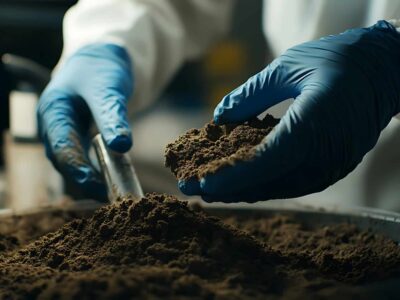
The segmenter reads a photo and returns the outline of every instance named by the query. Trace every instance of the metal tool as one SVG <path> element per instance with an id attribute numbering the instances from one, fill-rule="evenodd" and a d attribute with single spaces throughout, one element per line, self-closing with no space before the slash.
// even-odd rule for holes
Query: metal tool
<path id="1" fill-rule="evenodd" d="M 144 196 L 142 188 L 137 176 L 130 157 L 128 153 L 121 154 L 111 150 L 107 147 L 101 135 L 102 134 L 97 134 L 92 141 L 99 164 L 101 172 L 103 176 L 107 187 L 109 201 L 113 202 L 119 197 L 130 193 L 132 196 L 140 198 Z"/>

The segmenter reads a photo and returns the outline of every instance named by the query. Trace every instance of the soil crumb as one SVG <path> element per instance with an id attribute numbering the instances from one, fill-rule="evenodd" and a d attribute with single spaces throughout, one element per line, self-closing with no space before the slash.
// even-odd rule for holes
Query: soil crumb
<path id="1" fill-rule="evenodd" d="M 191 209 L 188 205 L 172 196 L 152 193 L 147 195 L 138 202 L 129 197 L 123 198 L 117 203 L 100 208 L 92 217 L 76 219 L 26 245 L 14 246 L 19 240 L 5 242 L 7 249 L 0 253 L 0 299 L 261 299 L 338 298 L 351 298 L 355 295 L 372 296 L 365 293 L 365 285 L 395 277 L 399 274 L 400 250 L 395 242 L 368 231 L 361 231 L 349 224 L 345 224 L 315 228 L 309 228 L 295 221 L 289 216 L 260 217 L 256 216 L 247 218 L 231 217 L 218 218 L 207 214 L 200 209 Z"/>
<path id="2" fill-rule="evenodd" d="M 235 124 L 217 125 L 213 123 L 209 123 L 200 129 L 191 129 L 172 143 L 168 144 L 165 151 L 165 166 L 171 169 L 172 173 L 179 179 L 200 178 L 209 173 L 213 173 L 220 168 L 224 166 L 233 164 L 237 161 L 250 159 L 253 155 L 254 147 L 262 141 L 271 131 L 279 121 L 270 115 L 266 115 L 262 121 L 256 118 L 241 124 Z"/>

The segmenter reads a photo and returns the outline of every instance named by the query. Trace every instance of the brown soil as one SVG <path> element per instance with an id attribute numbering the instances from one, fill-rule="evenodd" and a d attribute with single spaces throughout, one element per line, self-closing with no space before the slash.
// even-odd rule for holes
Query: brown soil
<path id="1" fill-rule="evenodd" d="M 44 211 L 40 213 L 26 214 L 22 216 L 20 215 L 3 216 L 0 220 L 0 254 L 24 246 L 29 243 L 48 233 L 55 231 L 66 223 L 75 219 L 83 215 L 85 212 L 77 213 L 76 211 L 58 210 L 52 211 Z"/>
<path id="2" fill-rule="evenodd" d="M 258 144 L 263 140 L 279 121 L 270 115 L 267 115 L 263 120 L 256 119 L 240 124 L 217 125 L 212 123 L 206 124 L 202 129 L 191 129 L 172 143 L 168 144 L 165 151 L 165 165 L 170 168 L 174 175 L 179 179 L 200 178 L 209 173 L 213 173 L 222 166 L 234 164 L 237 160 L 250 160 L 254 152 L 254 146 Z"/>
<path id="3" fill-rule="evenodd" d="M 0 298 L 7 299 L 178 299 L 245 299 L 290 298 L 349 297 L 362 294 L 363 284 L 377 281 L 397 275 L 400 267 L 400 250 L 396 243 L 367 231 L 359 231 L 353 225 L 344 224 L 314 229 L 305 227 L 287 216 L 242 218 L 230 217 L 223 220 L 208 216 L 200 210 L 189 208 L 186 203 L 168 195 L 149 194 L 136 204 L 131 198 L 123 199 L 118 203 L 101 208 L 90 218 L 75 219 L 59 229 L 23 246 L 27 241 L 26 236 L 15 237 L 10 233 L 0 232 L 7 239 L 6 248 L 0 256 Z M 37 235 L 62 222 L 62 215 L 68 219 L 70 214 L 55 215 L 55 224 L 48 218 L 48 226 L 37 226 Z"/>
<path id="4" fill-rule="evenodd" d="M 278 216 L 268 219 L 264 217 L 253 216 L 251 219 L 234 217 L 225 219 L 225 223 L 230 224 L 245 231 L 253 236 L 258 240 L 270 245 L 272 250 L 280 253 L 291 262 L 305 267 L 310 266 L 329 277 L 343 282 L 354 283 L 360 283 L 387 276 L 393 272 L 398 272 L 400 265 L 400 248 L 397 243 L 390 241 L 384 237 L 368 231 L 361 231 L 354 225 L 345 223 L 326 226 L 318 228 L 310 228 L 287 216 Z"/>

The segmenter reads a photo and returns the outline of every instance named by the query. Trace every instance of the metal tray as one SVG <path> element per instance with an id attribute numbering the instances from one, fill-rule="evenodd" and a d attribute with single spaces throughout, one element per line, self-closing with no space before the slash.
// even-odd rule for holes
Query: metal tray
<path id="1" fill-rule="evenodd" d="M 226 205 L 216 204 L 209 204 L 205 206 L 205 209 L 214 215 L 221 216 L 228 216 L 234 214 L 251 217 L 253 215 L 269 217 L 274 215 L 281 214 L 289 215 L 310 227 L 314 227 L 333 224 L 346 223 L 354 224 L 361 229 L 369 229 L 374 232 L 381 234 L 395 241 L 400 244 L 400 214 L 372 208 L 356 207 L 340 207 L 327 205 L 318 207 L 304 204 L 297 202 L 279 200 L 274 202 L 269 202 L 252 205 L 244 204 L 232 204 Z"/>
<path id="2" fill-rule="evenodd" d="M 259 216 L 263 216 L 268 217 L 279 214 L 289 215 L 310 227 L 341 223 L 345 222 L 356 225 L 361 229 L 369 229 L 376 233 L 381 234 L 395 241 L 400 244 L 400 214 L 369 208 L 345 207 L 326 206 L 322 207 L 316 207 L 295 202 L 289 201 L 272 201 L 270 202 L 252 205 L 244 204 L 232 204 L 228 205 L 218 204 L 207 204 L 201 203 L 205 210 L 212 215 L 223 217 L 226 216 L 239 215 L 244 217 Z M 102 206 L 102 204 L 90 200 L 86 201 L 74 202 L 61 206 L 54 205 L 46 207 L 42 207 L 34 210 L 13 212 L 11 209 L 0 209 L 0 219 L 16 215 L 18 216 L 40 214 L 53 211 L 73 211 L 82 216 L 89 216 L 98 208 Z M 355 287 L 359 292 L 358 296 L 367 299 L 397 299 L 400 292 L 400 278 L 393 278 Z"/>
<path id="3" fill-rule="evenodd" d="M 206 211 L 213 215 L 222 216 L 238 215 L 251 217 L 255 215 L 268 217 L 279 214 L 283 214 L 290 215 L 301 222 L 311 227 L 342 223 L 347 223 L 354 224 L 361 229 L 369 229 L 376 233 L 381 234 L 399 243 L 400 245 L 400 214 L 372 208 L 350 207 L 340 207 L 327 205 L 319 207 L 288 200 L 286 201 L 279 200 L 261 203 L 251 204 L 224 204 L 218 203 L 214 204 L 200 203 Z M 58 210 L 75 211 L 83 216 L 87 216 L 103 205 L 105 205 L 92 200 L 82 200 L 78 202 L 72 201 L 58 205 L 52 205 L 14 212 L 10 209 L 0 209 L 0 218 L 13 215 L 25 215 L 40 214 Z"/>

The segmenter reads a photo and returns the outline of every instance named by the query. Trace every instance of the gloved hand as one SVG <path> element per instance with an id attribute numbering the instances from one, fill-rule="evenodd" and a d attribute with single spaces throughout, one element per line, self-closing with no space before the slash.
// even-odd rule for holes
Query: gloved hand
<path id="1" fill-rule="evenodd" d="M 45 145 L 47 156 L 62 174 L 80 186 L 84 194 L 88 197 L 100 198 L 106 195 L 105 187 L 96 171 L 92 167 L 88 158 L 87 151 L 90 145 L 88 131 L 93 119 L 96 124 L 106 143 L 111 149 L 121 153 L 129 150 L 132 145 L 132 139 L 130 127 L 127 118 L 127 102 L 133 92 L 133 77 L 130 59 L 127 52 L 119 46 L 110 44 L 93 44 L 82 48 L 70 57 L 47 86 L 40 98 L 37 112 L 40 136 Z"/>
<path id="2" fill-rule="evenodd" d="M 200 194 L 207 201 L 222 201 L 226 202 L 245 201 L 251 202 L 276 198 L 296 197 L 320 191 L 344 177 L 360 163 L 364 155 L 374 147 L 381 132 L 400 109 L 400 35 L 392 25 L 384 21 L 380 21 L 375 25 L 368 28 L 349 30 L 339 35 L 329 36 L 293 47 L 275 60 L 261 72 L 223 98 L 214 111 L 214 121 L 219 124 L 241 122 L 258 115 L 270 107 L 288 98 L 296 99 L 273 131 L 257 147 L 256 154 L 252 160 L 225 167 L 211 175 L 207 175 L 200 180 L 179 181 L 178 185 L 183 192 L 189 195 Z"/>

